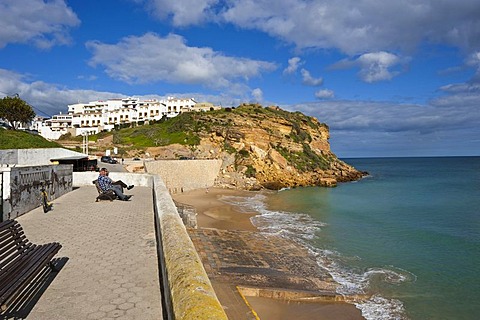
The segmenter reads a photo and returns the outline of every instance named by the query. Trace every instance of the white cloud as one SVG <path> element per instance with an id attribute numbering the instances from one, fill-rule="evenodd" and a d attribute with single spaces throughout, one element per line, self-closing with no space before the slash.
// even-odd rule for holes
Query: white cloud
<path id="1" fill-rule="evenodd" d="M 315 97 L 319 99 L 329 99 L 334 97 L 335 96 L 334 91 L 327 89 L 323 89 L 321 90 L 317 90 L 319 91 L 315 92 Z"/>
<path id="2" fill-rule="evenodd" d="M 112 78 L 129 83 L 147 83 L 161 81 L 176 83 L 200 85 L 216 89 L 225 88 L 235 88 L 251 78 L 260 76 L 264 72 L 272 71 L 277 68 L 273 63 L 264 61 L 226 56 L 207 47 L 189 47 L 183 37 L 173 34 L 163 37 L 153 33 L 148 33 L 139 37 L 132 36 L 124 38 L 117 44 L 107 44 L 96 41 L 87 42 L 87 47 L 94 54 L 90 62 L 91 66 L 103 65 L 106 69 L 107 74 Z"/>
<path id="3" fill-rule="evenodd" d="M 0 3 L 0 49 L 10 43 L 32 43 L 36 46 L 42 49 L 47 49 L 55 45 L 60 45 L 69 44 L 71 40 L 68 32 L 69 28 L 80 25 L 80 21 L 73 11 L 67 5 L 63 0 L 50 1 L 36 0 L 2 0 Z"/>
<path id="4" fill-rule="evenodd" d="M 321 78 L 315 78 L 311 76 L 310 72 L 305 69 L 301 69 L 302 79 L 303 84 L 310 86 L 318 86 L 322 85 L 323 81 L 323 79 Z"/>
<path id="5" fill-rule="evenodd" d="M 255 102 L 259 103 L 263 101 L 263 91 L 259 88 L 253 89 L 251 94 Z"/>
<path id="6" fill-rule="evenodd" d="M 4 69 L 0 69 L 0 96 L 10 96 L 17 94 L 32 106 L 37 114 L 42 116 L 51 115 L 67 111 L 67 105 L 72 103 L 93 101 L 99 99 L 116 98 L 126 96 L 118 93 L 89 90 L 71 90 L 52 84 L 39 81 L 31 81 L 26 76 L 13 72 Z"/>
<path id="7" fill-rule="evenodd" d="M 477 68 L 480 68 L 480 51 L 476 51 L 478 52 L 473 52 L 467 59 L 467 65 L 473 66 Z"/>
<path id="8" fill-rule="evenodd" d="M 399 49 L 410 50 L 414 48 L 422 41 L 453 45 L 469 50 L 480 47 L 480 27 L 478 2 L 474 0 L 446 0 L 439 4 L 436 0 L 415 1 L 407 0 L 392 1 L 320 0 L 316 1 L 298 0 L 239 0 L 230 2 L 228 7 L 222 14 L 225 20 L 245 28 L 256 28 L 294 44 L 300 48 L 314 47 L 319 48 L 337 48 L 346 53 L 352 55 L 370 51 L 391 51 Z"/>
<path id="9" fill-rule="evenodd" d="M 422 41 L 433 43 L 452 45 L 470 52 L 480 49 L 480 12 L 478 0 L 446 0 L 439 2 L 435 0 L 414 1 L 410 0 L 387 1 L 327 0 L 234 0 L 221 1 L 217 0 L 178 0 L 174 1 L 162 0 L 144 0 L 159 18 L 171 17 L 175 26 L 184 26 L 209 21 L 230 23 L 246 29 L 257 29 L 286 42 L 295 44 L 299 48 L 336 48 L 349 55 L 356 55 L 372 51 L 381 51 L 414 50 Z"/>
<path id="10" fill-rule="evenodd" d="M 43 116 L 50 116 L 55 114 L 67 112 L 67 105 L 80 102 L 84 103 L 97 100 L 104 100 L 112 98 L 118 98 L 130 96 L 129 94 L 117 92 L 100 91 L 90 90 L 76 90 L 63 87 L 55 84 L 32 80 L 27 76 L 4 69 L 0 69 L 0 98 L 17 94 L 31 105 L 37 114 Z M 248 100 L 249 96 L 240 96 L 232 94 L 229 90 L 216 95 L 208 94 L 197 92 L 166 92 L 162 95 L 156 94 L 136 95 L 136 97 L 148 99 L 163 99 L 169 96 L 184 98 L 189 98 L 193 97 L 198 101 L 203 101 L 210 102 L 216 105 L 229 106 L 236 106 Z M 263 94 L 260 88 L 247 92 L 258 101 L 263 100 Z M 246 87 L 241 89 L 245 91 Z"/>
<path id="11" fill-rule="evenodd" d="M 213 16 L 210 12 L 212 7 L 218 3 L 218 0 L 183 0 L 179 1 L 163 0 L 143 0 L 151 11 L 153 15 L 161 19 L 171 18 L 173 25 L 178 26 L 185 26 L 197 24 L 204 22 L 208 17 L 213 18 Z M 136 0 L 136 2 L 141 2 L 143 1 Z"/>
<path id="12" fill-rule="evenodd" d="M 374 52 L 372 53 L 367 53 L 362 55 L 357 59 L 357 63 L 361 69 L 359 73 L 360 78 L 364 81 L 369 83 L 374 82 L 388 80 L 392 79 L 394 76 L 400 73 L 389 69 L 399 64 L 400 60 L 396 55 L 390 53 L 384 52 Z"/>
<path id="13" fill-rule="evenodd" d="M 473 53 L 468 57 L 467 58 L 466 65 L 469 67 L 475 68 L 476 69 L 476 73 L 472 79 L 472 81 L 479 83 L 480 83 L 480 51 L 478 51 Z"/>
<path id="14" fill-rule="evenodd" d="M 301 60 L 299 57 L 293 57 L 288 60 L 288 67 L 283 70 L 283 74 L 291 74 L 295 73 L 298 69 L 299 66 L 302 65 Z"/>
<path id="15" fill-rule="evenodd" d="M 361 80 L 369 83 L 381 81 L 389 80 L 401 73 L 397 69 L 408 62 L 410 58 L 401 58 L 391 53 L 385 52 L 372 52 L 370 53 L 366 53 L 354 59 L 345 59 L 338 62 L 331 66 L 330 69 L 345 69 L 354 67 L 358 67 L 360 70 L 358 74 Z"/>

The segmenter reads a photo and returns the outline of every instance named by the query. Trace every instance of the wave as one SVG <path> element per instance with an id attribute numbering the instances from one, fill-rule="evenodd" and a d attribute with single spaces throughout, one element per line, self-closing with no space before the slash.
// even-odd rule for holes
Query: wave
<path id="1" fill-rule="evenodd" d="M 407 318 L 403 304 L 400 300 L 392 298 L 386 298 L 375 292 L 371 292 L 373 284 L 380 282 L 391 285 L 398 285 L 402 283 L 416 281 L 416 276 L 409 272 L 393 266 L 373 267 L 363 270 L 357 270 L 349 266 L 357 260 L 361 260 L 361 257 L 347 257 L 332 249 L 318 248 L 313 245 L 319 231 L 328 225 L 314 219 L 306 213 L 269 210 L 266 205 L 267 194 L 257 193 L 252 196 L 222 196 L 221 201 L 235 206 L 242 212 L 255 212 L 259 214 L 251 218 L 252 222 L 261 232 L 278 235 L 291 239 L 307 248 L 316 257 L 318 266 L 328 271 L 338 284 L 337 293 L 346 296 L 363 296 L 368 298 L 357 298 L 352 303 L 362 312 L 362 316 L 368 320 L 386 319 L 391 320 L 403 320 Z"/>

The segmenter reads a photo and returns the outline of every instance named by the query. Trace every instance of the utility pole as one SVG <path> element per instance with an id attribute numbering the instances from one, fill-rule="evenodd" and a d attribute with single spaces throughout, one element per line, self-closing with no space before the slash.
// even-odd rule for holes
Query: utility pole
<path id="1" fill-rule="evenodd" d="M 89 137 L 88 139 L 89 132 L 85 132 L 81 135 L 83 136 L 82 149 L 83 153 L 88 155 L 89 149 Z"/>

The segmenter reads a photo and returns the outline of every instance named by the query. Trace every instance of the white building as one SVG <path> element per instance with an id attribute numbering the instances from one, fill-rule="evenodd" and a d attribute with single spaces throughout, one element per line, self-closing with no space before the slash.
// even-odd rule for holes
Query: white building
<path id="1" fill-rule="evenodd" d="M 110 131 L 116 126 L 133 123 L 137 123 L 142 124 L 149 121 L 161 120 L 164 116 L 170 118 L 176 116 L 183 112 L 192 110 L 197 103 L 193 98 L 181 99 L 170 97 L 164 100 L 141 100 L 137 98 L 127 97 L 129 98 L 111 99 L 104 101 L 95 101 L 84 104 L 80 103 L 68 105 L 68 114 L 62 115 L 63 114 L 56 115 L 51 118 L 40 123 L 35 123 L 36 130 L 44 137 L 51 140 L 56 140 L 62 135 L 70 132 L 73 136 L 82 135 L 86 133 L 93 134 L 106 130 Z"/>
<path id="2" fill-rule="evenodd" d="M 200 103 L 196 103 L 194 107 L 187 109 L 189 110 L 182 110 L 182 112 L 204 112 L 216 110 L 220 110 L 221 108 L 221 106 L 215 106 L 211 103 L 207 102 L 198 102 Z"/>

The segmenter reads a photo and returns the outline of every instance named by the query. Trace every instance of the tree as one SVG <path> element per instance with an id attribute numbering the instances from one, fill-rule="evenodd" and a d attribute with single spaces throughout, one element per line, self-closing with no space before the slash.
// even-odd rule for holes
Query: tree
<path id="1" fill-rule="evenodd" d="M 17 96 L 13 97 L 5 97 L 0 100 L 0 117 L 7 121 L 10 125 L 13 130 L 17 129 L 18 125 L 24 123 L 29 123 L 35 117 L 35 113 L 30 105 Z"/>

